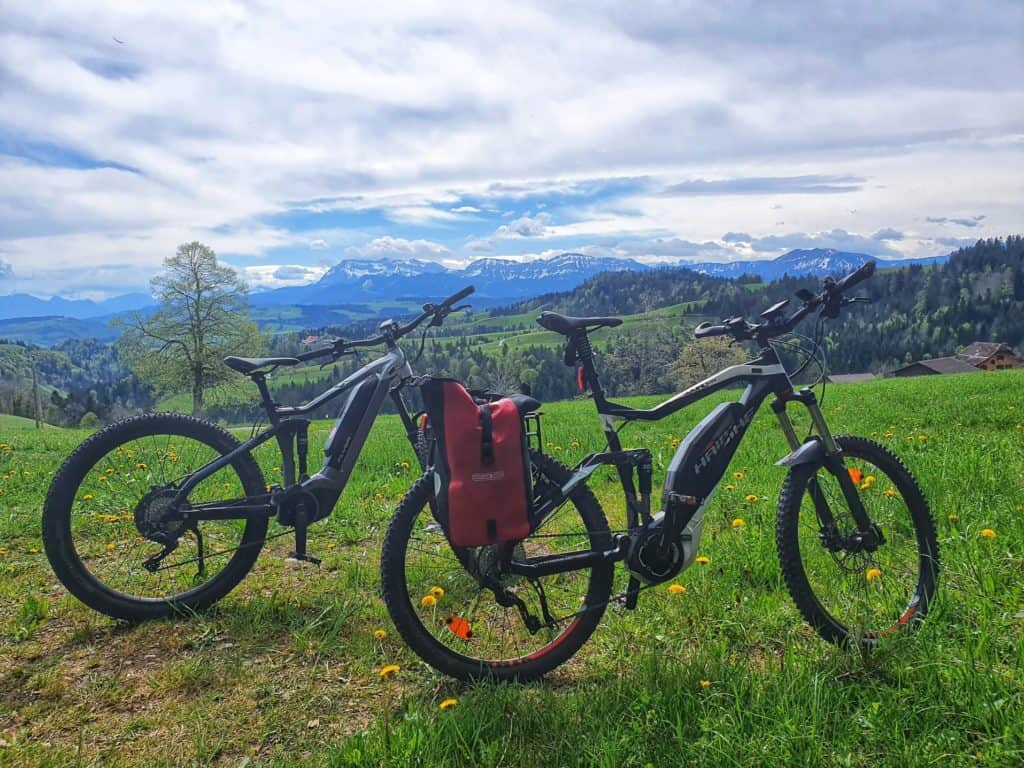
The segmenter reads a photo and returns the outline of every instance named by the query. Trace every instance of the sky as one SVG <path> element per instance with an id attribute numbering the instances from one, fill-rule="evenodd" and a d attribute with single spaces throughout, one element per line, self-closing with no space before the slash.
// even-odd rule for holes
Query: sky
<path id="1" fill-rule="evenodd" d="M 570 251 L 653 262 L 771 258 L 795 247 L 829 247 L 892 258 L 938 255 L 977 240 L 1024 231 L 1024 4 L 1020 0 L 828 2 L 485 2 L 165 2 L 0 0 L 0 291 L 95 299 L 143 289 L 179 243 L 200 239 L 258 288 L 309 283 L 341 259 L 420 258 L 457 266 L 482 257 L 532 259 Z"/>

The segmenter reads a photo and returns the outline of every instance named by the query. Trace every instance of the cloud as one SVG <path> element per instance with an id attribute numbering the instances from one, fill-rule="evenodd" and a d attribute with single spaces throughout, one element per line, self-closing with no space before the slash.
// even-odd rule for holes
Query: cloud
<path id="1" fill-rule="evenodd" d="M 551 219 L 550 213 L 542 212 L 534 216 L 524 215 L 498 228 L 495 234 L 499 237 L 510 237 L 514 236 L 527 237 L 539 237 L 545 234 L 546 226 Z"/>
<path id="2" fill-rule="evenodd" d="M 328 267 L 324 265 L 311 266 L 301 265 L 271 265 L 246 266 L 240 270 L 251 290 L 260 291 L 283 287 L 309 284 L 316 281 L 327 271 Z"/>
<path id="3" fill-rule="evenodd" d="M 468 251 L 476 253 L 492 253 L 494 250 L 494 244 L 490 239 L 486 238 L 483 239 L 471 238 L 464 244 L 463 248 Z"/>
<path id="4" fill-rule="evenodd" d="M 972 246 L 976 244 L 977 240 L 973 238 L 960 238 L 945 237 L 941 238 L 937 238 L 935 242 L 948 248 L 957 249 Z"/>
<path id="5" fill-rule="evenodd" d="M 886 241 L 898 241 L 903 240 L 905 236 L 903 233 L 891 228 L 881 228 L 870 237 L 875 240 Z"/>
<path id="6" fill-rule="evenodd" d="M 837 228 L 829 231 L 814 233 L 805 233 L 799 232 L 782 235 L 772 235 L 754 238 L 750 244 L 753 250 L 760 252 L 776 252 L 797 249 L 828 248 L 851 252 L 862 252 L 873 255 L 882 255 L 896 257 L 902 255 L 885 242 L 871 237 L 848 232 L 843 229 Z"/>
<path id="7" fill-rule="evenodd" d="M 986 215 L 976 215 L 969 217 L 926 217 L 926 222 L 943 224 L 947 223 L 957 225 L 968 228 L 973 228 L 977 227 L 987 218 Z"/>
<path id="8" fill-rule="evenodd" d="M 756 177 L 715 180 L 698 179 L 685 181 L 666 187 L 660 194 L 668 196 L 760 195 L 773 194 L 831 194 L 855 192 L 861 190 L 866 179 L 855 176 L 808 175 L 792 177 Z"/>
<path id="9" fill-rule="evenodd" d="M 388 236 L 384 236 L 375 239 L 361 246 L 351 246 L 346 249 L 346 257 L 351 258 L 378 259 L 408 259 L 415 258 L 433 261 L 440 261 L 451 256 L 450 250 L 442 244 L 422 239 L 410 240 Z"/>
<path id="10" fill-rule="evenodd" d="M 481 213 L 481 209 L 470 205 L 464 205 L 449 209 L 454 213 L 471 213 L 469 214 Z"/>
<path id="11" fill-rule="evenodd" d="M 0 259 L 0 279 L 9 278 L 13 272 L 12 267 L 9 263 L 2 259 Z"/>
<path id="12" fill-rule="evenodd" d="M 309 275 L 316 273 L 316 269 L 298 265 L 283 265 L 278 267 L 272 272 L 272 276 L 277 279 L 283 281 L 291 281 L 308 279 Z"/>
<path id="13" fill-rule="evenodd" d="M 309 247 L 314 250 L 320 250 L 325 249 L 329 246 L 326 240 L 317 238 L 311 241 Z"/>
<path id="14" fill-rule="evenodd" d="M 721 238 L 724 242 L 735 243 L 750 243 L 753 239 L 751 235 L 743 232 L 727 232 Z"/>

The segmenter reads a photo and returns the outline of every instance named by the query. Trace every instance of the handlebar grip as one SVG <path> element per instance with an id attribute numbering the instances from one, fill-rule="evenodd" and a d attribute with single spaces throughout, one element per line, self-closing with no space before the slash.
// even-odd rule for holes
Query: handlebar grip
<path id="1" fill-rule="evenodd" d="M 868 261 L 856 270 L 843 278 L 837 282 L 836 287 L 840 292 L 844 291 L 871 277 L 874 273 L 876 268 L 876 261 Z"/>
<path id="2" fill-rule="evenodd" d="M 324 347 L 295 355 L 295 358 L 303 362 L 332 355 L 334 351 L 334 346 Z"/>
<path id="3" fill-rule="evenodd" d="M 722 335 L 728 333 L 729 329 L 723 325 L 712 325 L 705 321 L 695 327 L 694 332 L 695 338 L 702 338 Z"/>
<path id="4" fill-rule="evenodd" d="M 449 307 L 460 301 L 475 292 L 475 286 L 470 285 L 453 295 L 444 300 L 441 304 Z"/>

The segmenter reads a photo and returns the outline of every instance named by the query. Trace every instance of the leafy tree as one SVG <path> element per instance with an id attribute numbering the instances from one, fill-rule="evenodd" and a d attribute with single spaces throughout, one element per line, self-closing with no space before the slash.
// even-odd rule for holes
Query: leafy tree
<path id="1" fill-rule="evenodd" d="M 263 344 L 257 327 L 247 316 L 247 287 L 232 268 L 218 263 L 213 250 L 198 241 L 179 245 L 175 255 L 164 260 L 165 272 L 150 281 L 154 295 L 159 302 L 159 310 L 147 316 L 137 312 L 121 323 L 125 329 L 118 343 L 121 357 L 144 383 L 161 392 L 191 390 L 194 416 L 202 413 L 204 390 L 232 375 L 222 362 L 223 356 L 234 353 L 258 354 Z"/>
<path id="2" fill-rule="evenodd" d="M 675 386 L 681 389 L 686 388 L 729 366 L 743 362 L 747 358 L 743 349 L 737 346 L 730 346 L 728 338 L 714 337 L 685 345 L 676 359 L 669 368 L 670 377 Z"/>

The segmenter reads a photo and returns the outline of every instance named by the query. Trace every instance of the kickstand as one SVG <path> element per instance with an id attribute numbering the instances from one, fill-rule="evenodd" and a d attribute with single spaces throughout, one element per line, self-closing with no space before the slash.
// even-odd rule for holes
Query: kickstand
<path id="1" fill-rule="evenodd" d="M 290 553 L 288 558 L 298 561 L 311 563 L 318 566 L 321 564 L 321 560 L 306 553 L 307 539 L 307 530 L 308 526 L 305 509 L 301 509 L 296 512 L 294 526 L 296 543 L 295 550 Z"/>

